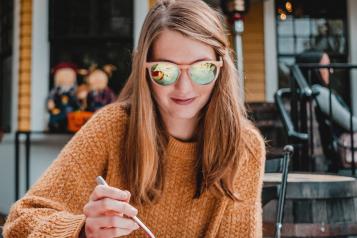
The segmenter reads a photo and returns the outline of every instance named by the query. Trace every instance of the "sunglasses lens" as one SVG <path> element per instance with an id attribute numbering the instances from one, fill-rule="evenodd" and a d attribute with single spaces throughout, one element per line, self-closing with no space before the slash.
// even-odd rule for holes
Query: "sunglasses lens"
<path id="1" fill-rule="evenodd" d="M 150 71 L 150 76 L 152 80 L 161 85 L 169 85 L 173 83 L 177 80 L 179 73 L 179 69 L 174 65 L 173 64 L 160 62 L 151 66 Z"/>
<path id="2" fill-rule="evenodd" d="M 199 84 L 203 85 L 211 83 L 216 78 L 218 71 L 217 67 L 215 64 L 207 62 L 199 62 L 195 64 L 193 64 L 190 68 L 190 75 L 193 81 Z"/>

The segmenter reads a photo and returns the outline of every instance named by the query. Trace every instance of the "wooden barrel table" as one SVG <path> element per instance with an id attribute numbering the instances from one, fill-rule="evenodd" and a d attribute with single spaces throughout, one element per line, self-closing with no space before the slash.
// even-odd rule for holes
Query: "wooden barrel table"
<path id="1" fill-rule="evenodd" d="M 284 210 L 284 215 L 282 233 L 282 237 L 344 237 L 353 235 L 357 235 L 357 182 L 356 178 L 334 175 L 303 173 L 289 173 Z M 272 200 L 263 207 L 264 236 L 270 237 L 274 234 L 277 205 L 277 200 Z M 264 186 L 279 184 L 281 181 L 281 174 L 277 173 L 266 173 L 264 176 Z"/>

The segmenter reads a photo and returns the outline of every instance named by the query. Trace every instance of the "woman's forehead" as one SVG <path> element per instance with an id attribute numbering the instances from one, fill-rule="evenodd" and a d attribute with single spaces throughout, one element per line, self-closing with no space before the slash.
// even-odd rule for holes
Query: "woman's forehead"
<path id="1" fill-rule="evenodd" d="M 165 60 L 180 64 L 188 64 L 200 60 L 216 60 L 214 48 L 202 42 L 195 40 L 184 35 L 176 31 L 164 30 L 158 37 L 154 42 L 152 47 L 151 56 L 153 61 L 160 60 Z"/>

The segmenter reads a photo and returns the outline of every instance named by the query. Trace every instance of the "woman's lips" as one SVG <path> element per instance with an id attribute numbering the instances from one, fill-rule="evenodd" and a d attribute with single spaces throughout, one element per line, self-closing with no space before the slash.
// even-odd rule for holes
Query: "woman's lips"
<path id="1" fill-rule="evenodd" d="M 176 103 L 176 104 L 183 105 L 187 105 L 191 103 L 196 99 L 194 98 L 181 99 L 177 98 L 172 98 L 170 99 Z"/>

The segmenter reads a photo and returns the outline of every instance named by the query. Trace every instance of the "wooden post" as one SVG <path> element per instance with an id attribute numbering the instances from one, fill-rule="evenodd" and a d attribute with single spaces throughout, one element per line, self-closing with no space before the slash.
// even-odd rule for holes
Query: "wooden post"
<path id="1" fill-rule="evenodd" d="M 31 101 L 31 60 L 32 46 L 31 42 L 32 38 L 32 0 L 20 0 L 20 41 L 19 49 L 20 47 L 19 70 L 19 81 L 18 86 L 19 90 L 18 95 L 18 129 L 23 131 L 30 130 L 30 124 L 31 120 L 30 116 L 31 110 L 31 106 L 29 102 Z"/>

